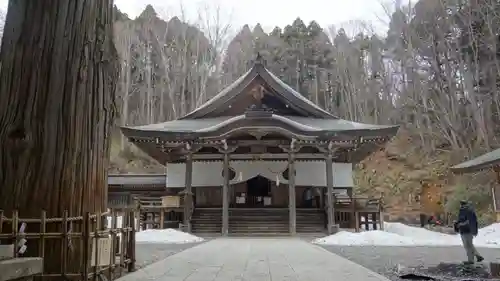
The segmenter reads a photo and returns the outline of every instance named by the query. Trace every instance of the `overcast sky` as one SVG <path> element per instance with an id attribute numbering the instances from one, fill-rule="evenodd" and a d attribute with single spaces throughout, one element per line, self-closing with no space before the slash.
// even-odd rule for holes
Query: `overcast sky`
<path id="1" fill-rule="evenodd" d="M 199 10 L 205 10 L 204 6 L 208 6 L 213 17 L 215 9 L 219 7 L 223 24 L 230 23 L 235 32 L 243 25 L 247 23 L 253 26 L 260 22 L 265 30 L 269 31 L 275 26 L 283 27 L 299 17 L 307 23 L 312 20 L 316 20 L 324 29 L 330 25 L 342 26 L 349 22 L 358 21 L 369 22 L 379 32 L 384 32 L 387 27 L 388 16 L 383 4 L 394 2 L 389 0 L 290 0 L 166 0 L 114 0 L 122 12 L 126 13 L 132 18 L 137 16 L 147 4 L 151 4 L 160 16 L 167 19 L 175 15 L 180 16 L 182 6 L 184 11 L 184 18 L 190 21 L 196 21 Z M 6 9 L 8 0 L 0 0 L 0 8 Z M 388 6 L 393 9 L 392 5 Z"/>

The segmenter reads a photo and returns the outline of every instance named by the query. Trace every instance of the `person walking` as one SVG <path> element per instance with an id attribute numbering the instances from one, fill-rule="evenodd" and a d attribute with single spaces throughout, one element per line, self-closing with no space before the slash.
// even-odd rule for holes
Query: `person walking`
<path id="1" fill-rule="evenodd" d="M 459 233 L 461 237 L 464 249 L 465 249 L 467 257 L 465 264 L 473 264 L 476 258 L 478 263 L 484 260 L 484 259 L 476 249 L 473 243 L 473 239 L 478 233 L 478 225 L 476 213 L 467 201 L 463 200 L 460 203 L 460 207 L 458 215 L 458 219 L 455 223 L 455 231 Z"/>

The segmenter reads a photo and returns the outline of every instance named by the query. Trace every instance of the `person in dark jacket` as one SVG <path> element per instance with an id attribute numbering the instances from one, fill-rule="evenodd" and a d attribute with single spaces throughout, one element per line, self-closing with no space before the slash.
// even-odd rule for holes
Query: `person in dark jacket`
<path id="1" fill-rule="evenodd" d="M 472 207 L 468 203 L 467 201 L 460 201 L 460 207 L 458 215 L 458 219 L 455 223 L 455 230 L 460 234 L 463 244 L 465 250 L 467 255 L 467 262 L 465 263 L 471 264 L 475 262 L 475 257 L 479 263 L 485 259 L 478 253 L 473 243 L 473 239 L 478 233 L 478 223 L 476 214 Z"/>

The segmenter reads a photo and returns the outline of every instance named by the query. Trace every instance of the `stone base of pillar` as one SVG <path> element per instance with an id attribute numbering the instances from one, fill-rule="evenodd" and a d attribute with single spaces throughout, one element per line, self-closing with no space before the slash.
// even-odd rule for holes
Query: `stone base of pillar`
<path id="1" fill-rule="evenodd" d="M 180 225 L 180 230 L 187 233 L 191 233 L 192 232 L 191 223 L 186 223 L 188 224 L 183 223 L 181 224 Z"/>
<path id="2" fill-rule="evenodd" d="M 328 234 L 331 235 L 339 232 L 340 230 L 340 226 L 337 224 L 332 224 L 334 225 L 329 225 L 328 228 Z"/>

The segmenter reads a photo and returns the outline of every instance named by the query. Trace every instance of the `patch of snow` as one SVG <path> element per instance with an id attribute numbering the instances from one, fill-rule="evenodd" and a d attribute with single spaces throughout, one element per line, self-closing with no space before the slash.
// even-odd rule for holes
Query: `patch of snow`
<path id="1" fill-rule="evenodd" d="M 446 234 L 433 231 L 423 228 L 410 226 L 399 223 L 392 223 L 384 222 L 384 231 L 378 230 L 373 230 L 356 233 L 342 231 L 332 235 L 313 240 L 313 243 L 327 245 L 367 246 L 457 246 L 462 245 L 461 239 L 459 235 Z M 486 247 L 495 248 L 500 247 L 500 223 L 496 223 L 479 230 L 478 236 L 474 240 L 476 247 Z"/>
<path id="2" fill-rule="evenodd" d="M 204 239 L 188 233 L 173 229 L 150 229 L 142 231 L 136 233 L 136 242 L 162 243 L 175 244 L 182 244 L 191 243 L 202 242 Z"/>
<path id="3" fill-rule="evenodd" d="M 476 245 L 480 245 L 486 247 L 500 247 L 500 223 L 495 223 L 490 225 L 480 229 L 479 228 L 478 235 L 474 240 L 474 241 Z"/>
<path id="4" fill-rule="evenodd" d="M 447 241 L 451 237 L 456 237 L 456 235 L 452 235 L 433 231 L 425 228 L 410 226 L 400 223 L 392 223 L 384 222 L 384 231 L 387 232 L 397 234 L 403 236 L 411 237 L 419 239 L 430 240 L 441 240 L 446 239 Z M 457 242 L 461 242 L 461 240 Z"/>
<path id="5" fill-rule="evenodd" d="M 374 230 L 372 231 L 368 231 L 356 233 L 341 231 L 333 235 L 313 240 L 313 243 L 317 244 L 330 245 L 364 246 L 370 245 L 387 246 L 397 246 L 414 245 L 415 241 L 411 238 L 398 235 L 378 230 Z"/>

